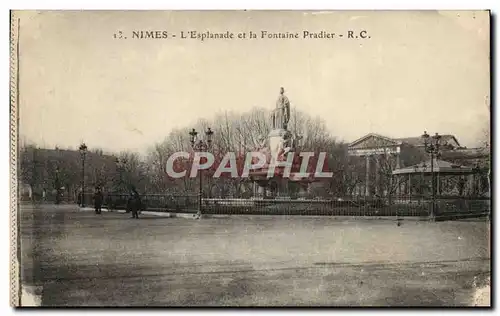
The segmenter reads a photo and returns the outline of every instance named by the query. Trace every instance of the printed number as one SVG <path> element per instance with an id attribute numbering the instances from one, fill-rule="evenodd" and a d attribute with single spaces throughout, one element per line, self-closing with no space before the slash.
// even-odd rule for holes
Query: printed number
<path id="1" fill-rule="evenodd" d="M 117 33 L 114 34 L 114 38 L 123 39 L 123 33 L 122 31 L 118 31 L 118 35 Z"/>

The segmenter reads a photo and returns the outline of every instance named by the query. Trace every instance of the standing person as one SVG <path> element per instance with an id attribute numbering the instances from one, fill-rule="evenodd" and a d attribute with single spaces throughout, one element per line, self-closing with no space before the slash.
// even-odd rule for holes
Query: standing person
<path id="1" fill-rule="evenodd" d="M 101 214 L 101 209 L 103 201 L 103 195 L 100 188 L 98 187 L 97 186 L 96 191 L 94 194 L 94 201 L 95 213 L 97 214 Z"/>
<path id="2" fill-rule="evenodd" d="M 77 194 L 77 202 L 78 206 L 81 206 L 82 204 L 82 194 L 83 193 L 79 192 Z"/>
<path id="3" fill-rule="evenodd" d="M 126 205 L 126 213 L 128 213 L 132 212 L 133 206 L 133 200 L 134 198 L 132 192 L 129 192 L 129 194 L 126 201 L 127 202 Z"/>
<path id="4" fill-rule="evenodd" d="M 133 188 L 131 193 L 132 195 L 131 208 L 132 214 L 132 218 L 134 218 L 138 219 L 139 210 L 142 208 L 142 202 L 139 193 L 135 190 L 137 189 Z"/>

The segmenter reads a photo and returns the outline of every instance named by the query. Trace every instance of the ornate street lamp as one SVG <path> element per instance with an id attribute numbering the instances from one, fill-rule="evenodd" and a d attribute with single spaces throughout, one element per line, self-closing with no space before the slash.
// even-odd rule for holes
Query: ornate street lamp
<path id="1" fill-rule="evenodd" d="M 119 186 L 121 189 L 123 185 L 123 172 L 126 171 L 127 158 L 116 158 L 116 162 L 115 160 L 117 170 L 118 170 L 119 175 L 120 179 Z"/>
<path id="2" fill-rule="evenodd" d="M 82 161 L 82 180 L 81 178 L 82 184 L 82 190 L 81 207 L 84 207 L 85 205 L 84 201 L 85 197 L 85 160 L 87 152 L 87 145 L 86 147 L 85 143 L 82 143 L 79 148 L 80 153 Z"/>
<path id="3" fill-rule="evenodd" d="M 431 172 L 431 188 L 432 200 L 431 211 L 430 216 L 433 220 L 435 215 L 436 197 L 436 187 L 434 169 L 434 161 L 435 157 L 440 157 L 440 142 L 441 136 L 437 133 L 432 137 L 428 135 L 425 130 L 422 136 L 424 142 L 424 146 L 426 153 L 430 154 L 431 160 L 431 166 L 430 164 Z"/>
<path id="4" fill-rule="evenodd" d="M 118 189 L 119 197 L 120 201 L 122 199 L 122 195 L 127 191 L 123 190 L 124 184 L 123 178 L 123 174 L 126 170 L 127 163 L 127 159 L 124 157 L 119 158 L 119 157 L 115 159 L 116 169 L 119 175 L 119 180 Z M 126 212 L 129 213 L 130 211 L 129 207 L 126 207 Z M 127 196 L 125 196 L 125 200 L 127 200 Z M 127 187 L 125 184 L 125 189 L 127 189 Z"/>
<path id="5" fill-rule="evenodd" d="M 198 132 L 194 128 L 189 132 L 190 138 L 190 142 L 192 147 L 194 151 L 202 152 L 211 149 L 212 145 L 212 136 L 214 133 L 211 128 L 207 128 L 205 132 L 206 139 L 204 140 L 197 138 Z M 203 177 L 202 174 L 203 170 L 199 170 L 199 180 L 198 207 L 198 211 L 197 215 L 200 219 L 202 211 L 202 196 L 203 192 L 202 181 Z"/>

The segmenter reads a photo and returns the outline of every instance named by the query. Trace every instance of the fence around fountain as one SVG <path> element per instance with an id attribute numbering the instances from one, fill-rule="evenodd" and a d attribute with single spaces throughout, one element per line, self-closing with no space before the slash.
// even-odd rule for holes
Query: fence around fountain
<path id="1" fill-rule="evenodd" d="M 202 198 L 201 210 L 203 214 L 224 215 L 295 215 L 318 216 L 344 216 L 383 217 L 387 216 L 406 217 L 429 217 L 432 200 L 423 196 L 391 196 L 380 198 L 348 197 L 327 199 L 316 198 L 312 199 L 282 197 L 272 198 L 251 198 L 247 199 L 237 198 Z M 491 208 L 490 198 L 480 197 L 438 197 L 436 201 L 436 217 L 448 218 L 461 217 L 474 217 L 489 216 Z M 178 194 L 172 195 L 150 194 L 142 196 L 145 210 L 159 212 L 195 213 L 200 209 L 198 194 Z M 107 194 L 105 198 L 105 207 L 112 209 L 127 209 L 128 194 Z M 86 205 L 91 205 L 91 194 L 86 194 Z"/>

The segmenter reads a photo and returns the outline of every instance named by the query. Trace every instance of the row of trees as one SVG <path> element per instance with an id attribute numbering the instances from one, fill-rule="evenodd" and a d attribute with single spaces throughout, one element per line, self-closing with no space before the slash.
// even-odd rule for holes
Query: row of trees
<path id="1" fill-rule="evenodd" d="M 270 133 L 270 114 L 267 110 L 260 108 L 256 108 L 246 113 L 225 112 L 217 114 L 212 121 L 200 119 L 191 127 L 172 130 L 165 140 L 154 145 L 149 151 L 145 158 L 146 163 L 149 167 L 150 183 L 154 192 L 194 192 L 198 186 L 198 180 L 190 178 L 170 179 L 165 171 L 167 159 L 175 152 L 191 150 L 189 135 L 190 129 L 194 128 L 201 134 L 209 127 L 214 131 L 211 152 L 217 156 L 221 156 L 228 152 L 237 152 L 244 158 L 244 153 L 256 150 L 261 146 L 261 141 Z M 332 169 L 339 169 L 338 165 L 344 163 L 347 156 L 347 144 L 338 141 L 329 133 L 323 120 L 309 116 L 305 112 L 293 112 L 289 124 L 293 132 L 301 136 L 300 151 L 324 151 L 330 153 L 328 164 Z M 252 192 L 252 182 L 247 178 L 224 178 L 214 179 L 208 176 L 204 182 L 206 183 L 204 191 L 216 196 L 244 196 Z"/>
<path id="2" fill-rule="evenodd" d="M 59 193 L 74 200 L 81 189 L 82 181 L 82 159 L 79 152 L 72 150 L 39 148 L 33 145 L 27 145 L 19 149 L 19 180 L 25 185 L 29 186 L 34 196 L 53 195 Z M 105 154 L 101 149 L 93 149 L 86 153 L 85 166 L 85 183 L 86 191 L 96 186 L 100 186 L 110 191 L 127 191 L 127 184 L 142 185 L 147 181 L 143 169 L 144 163 L 137 153 L 127 152 L 116 154 Z M 123 170 L 119 170 L 117 163 L 118 159 L 126 162 Z"/>
<path id="3" fill-rule="evenodd" d="M 110 192 L 126 192 L 131 184 L 141 192 L 151 194 L 158 193 L 196 193 L 198 186 L 198 179 L 189 178 L 171 179 L 166 172 L 167 159 L 174 153 L 181 151 L 192 151 L 189 136 L 191 128 L 173 129 L 163 141 L 153 145 L 144 156 L 134 152 L 106 153 L 98 149 L 90 149 L 86 156 L 85 181 L 87 191 L 95 186 L 100 186 Z M 365 160 L 347 155 L 347 143 L 339 141 L 330 134 L 323 120 L 299 111 L 293 111 L 289 125 L 291 130 L 302 137 L 299 144 L 300 151 L 327 152 L 327 163 L 329 171 L 333 172 L 334 176 L 324 182 L 322 186 L 317 186 L 315 194 L 343 196 L 352 194 L 365 180 Z M 36 193 L 42 190 L 53 191 L 58 187 L 69 196 L 74 196 L 81 187 L 82 173 L 80 152 L 71 150 L 44 149 L 26 145 L 20 152 L 19 178 L 22 182 L 29 185 Z M 211 152 L 223 155 L 228 152 L 244 153 L 258 149 L 262 139 L 268 135 L 270 114 L 266 109 L 255 108 L 245 113 L 226 112 L 217 114 L 213 120 L 200 119 L 192 126 L 201 134 L 209 127 L 214 131 Z M 207 177 L 204 181 L 204 192 L 212 196 L 248 196 L 252 191 L 252 182 L 247 178 L 218 178 Z M 380 192 L 394 193 L 400 184 L 396 181 L 391 180 L 391 174 L 396 166 L 395 157 L 388 155 L 382 155 L 377 158 L 380 168 L 376 171 L 372 167 L 372 179 L 379 177 Z M 421 161 L 422 153 L 406 150 L 400 159 L 407 165 Z"/>

